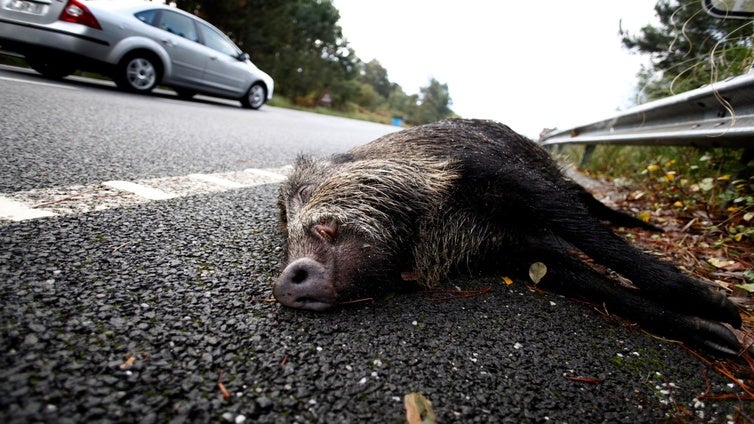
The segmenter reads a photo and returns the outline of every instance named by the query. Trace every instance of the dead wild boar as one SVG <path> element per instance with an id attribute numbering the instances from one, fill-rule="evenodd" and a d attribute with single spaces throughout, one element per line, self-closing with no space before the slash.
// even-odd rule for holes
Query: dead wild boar
<path id="1" fill-rule="evenodd" d="M 324 311 L 340 302 L 414 282 L 431 288 L 455 273 L 488 273 L 526 278 L 533 263 L 545 264 L 547 271 L 538 285 L 560 294 L 585 298 L 605 305 L 607 309 L 658 333 L 727 354 L 736 354 L 741 346 L 723 322 L 739 328 L 742 322 L 737 308 L 724 295 L 709 288 L 707 284 L 686 275 L 673 266 L 635 248 L 614 233 L 604 224 L 655 228 L 627 214 L 608 208 L 577 184 L 564 176 L 545 150 L 502 124 L 477 120 L 448 120 L 393 133 L 325 160 L 300 156 L 286 182 L 281 185 L 279 201 L 281 227 L 286 240 L 284 268 L 273 288 L 274 297 L 286 307 Z M 595 270 L 566 251 L 575 247 L 594 261 L 628 278 L 635 287 L 629 288 Z"/>

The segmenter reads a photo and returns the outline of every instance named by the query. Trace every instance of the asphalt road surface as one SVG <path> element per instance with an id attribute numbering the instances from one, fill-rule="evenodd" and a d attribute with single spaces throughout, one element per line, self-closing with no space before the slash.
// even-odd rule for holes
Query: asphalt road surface
<path id="1" fill-rule="evenodd" d="M 498 276 L 450 283 L 467 288 L 492 288 L 488 293 L 471 298 L 436 301 L 431 294 L 398 294 L 320 314 L 289 310 L 269 301 L 271 284 L 278 272 L 281 241 L 276 222 L 276 182 L 297 153 L 330 154 L 394 130 L 390 127 L 267 107 L 251 112 L 232 102 L 209 100 L 181 101 L 166 92 L 144 97 L 116 92 L 112 85 L 78 79 L 55 83 L 28 72 L 3 67 L 0 71 L 0 335 L 0 422 L 20 422 L 402 422 L 405 418 L 403 395 L 418 391 L 431 401 L 440 422 L 580 422 L 733 421 L 745 403 L 715 400 L 702 395 L 739 393 L 737 387 L 675 344 L 657 339 L 570 299 L 532 291 L 520 280 L 507 287 Z M 147 191 L 124 189 L 113 181 L 130 183 Z"/>

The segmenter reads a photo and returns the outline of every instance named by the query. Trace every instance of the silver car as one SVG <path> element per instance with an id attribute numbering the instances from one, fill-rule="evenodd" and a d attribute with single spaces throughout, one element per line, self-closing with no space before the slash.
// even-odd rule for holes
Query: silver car
<path id="1" fill-rule="evenodd" d="M 239 100 L 244 107 L 257 109 L 273 96 L 274 80 L 250 61 L 248 56 L 217 28 L 191 14 L 170 6 L 144 1 L 92 0 L 0 0 L 0 48 L 21 53 L 33 69 L 48 77 L 61 78 L 79 69 L 95 71 L 111 76 L 120 89 L 147 94 L 159 84 L 173 88 L 181 97 L 189 98 L 198 93 Z"/>

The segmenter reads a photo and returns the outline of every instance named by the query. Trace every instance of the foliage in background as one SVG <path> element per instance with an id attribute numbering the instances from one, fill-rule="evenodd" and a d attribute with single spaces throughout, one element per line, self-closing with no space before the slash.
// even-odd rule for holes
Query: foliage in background
<path id="1" fill-rule="evenodd" d="M 431 79 L 419 94 L 407 95 L 398 84 L 390 82 L 387 70 L 376 60 L 364 64 L 349 46 L 338 23 L 340 14 L 330 0 L 175 0 L 176 5 L 211 22 L 231 37 L 239 46 L 250 54 L 255 64 L 272 75 L 276 82 L 276 94 L 287 99 L 294 105 L 307 108 L 327 107 L 333 110 L 353 114 L 368 112 L 385 118 L 400 117 L 410 124 L 420 124 L 452 116 L 451 101 L 447 86 Z M 330 94 L 331 103 L 322 103 L 324 93 Z"/>
<path id="2" fill-rule="evenodd" d="M 722 19 L 710 16 L 703 9 L 699 0 L 659 0 L 655 7 L 656 15 L 659 21 L 659 26 L 646 25 L 638 34 L 631 34 L 621 29 L 622 43 L 629 51 L 650 56 L 651 65 L 643 69 L 638 76 L 643 101 L 653 100 L 699 87 L 732 76 L 739 75 L 748 71 L 754 58 L 752 47 L 754 24 L 749 20 Z"/>

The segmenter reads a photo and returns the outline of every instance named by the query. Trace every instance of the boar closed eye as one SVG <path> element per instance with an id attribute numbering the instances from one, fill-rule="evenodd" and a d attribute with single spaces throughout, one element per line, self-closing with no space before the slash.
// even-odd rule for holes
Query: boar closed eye
<path id="1" fill-rule="evenodd" d="M 334 242 L 338 231 L 338 227 L 336 223 L 331 221 L 323 221 L 318 224 L 314 226 L 314 232 L 328 242 Z"/>

